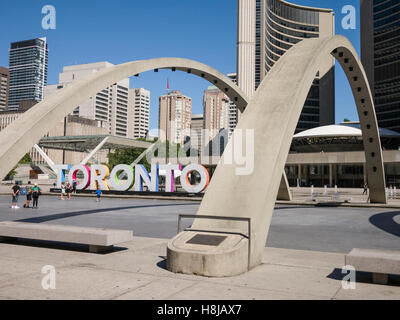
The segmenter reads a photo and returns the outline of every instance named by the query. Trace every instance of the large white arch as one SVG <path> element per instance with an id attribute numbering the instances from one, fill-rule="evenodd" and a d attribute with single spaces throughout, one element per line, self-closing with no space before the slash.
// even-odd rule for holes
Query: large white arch
<path id="1" fill-rule="evenodd" d="M 303 40 L 285 53 L 268 74 L 258 89 L 238 123 L 237 130 L 249 128 L 254 129 L 254 170 L 252 174 L 245 176 L 236 175 L 236 165 L 228 165 L 221 161 L 216 170 L 198 211 L 197 215 L 217 215 L 221 220 L 202 219 L 196 218 L 192 226 L 192 231 L 185 231 L 179 234 L 168 243 L 168 269 L 174 272 L 191 273 L 210 276 L 229 276 L 245 272 L 248 267 L 248 250 L 249 240 L 243 235 L 247 235 L 247 225 L 242 222 L 223 220 L 226 216 L 251 217 L 251 235 L 250 268 L 260 264 L 267 237 L 274 206 L 286 160 L 294 133 L 306 98 L 314 78 L 323 62 L 332 53 L 343 67 L 351 86 L 356 103 L 362 129 L 370 191 L 371 202 L 386 204 L 384 172 L 379 134 L 372 96 L 365 72 L 353 46 L 344 36 Z M 204 234 L 204 231 L 210 231 L 209 235 L 216 235 L 227 238 L 217 247 L 192 244 L 188 241 L 198 234 Z"/>
<path id="2" fill-rule="evenodd" d="M 204 78 L 213 84 L 226 94 L 236 105 L 240 112 L 244 111 L 248 103 L 248 99 L 241 89 L 237 86 L 227 77 L 213 68 L 193 60 L 178 58 L 160 58 L 156 59 L 134 61 L 109 68 L 93 74 L 80 80 L 75 81 L 32 108 L 15 121 L 0 133 L 0 177 L 4 177 L 32 146 L 54 127 L 57 121 L 63 118 L 70 113 L 80 104 L 86 101 L 92 96 L 103 89 L 123 79 L 151 70 L 165 69 L 180 70 Z M 291 200 L 291 194 L 285 173 L 283 173 L 282 184 L 278 196 L 279 200 Z"/>
<path id="3" fill-rule="evenodd" d="M 178 58 L 160 58 L 155 59 L 135 61 L 115 66 L 101 71 L 79 80 L 75 81 L 30 109 L 0 133 L 0 176 L 4 177 L 32 146 L 54 127 L 55 123 L 70 113 L 80 104 L 84 102 L 101 90 L 121 80 L 150 70 L 167 69 L 178 70 L 193 74 L 203 78 L 209 81 L 225 93 L 237 106 L 240 111 L 244 110 L 248 103 L 246 95 L 231 80 L 221 73 L 211 67 L 193 60 Z"/>

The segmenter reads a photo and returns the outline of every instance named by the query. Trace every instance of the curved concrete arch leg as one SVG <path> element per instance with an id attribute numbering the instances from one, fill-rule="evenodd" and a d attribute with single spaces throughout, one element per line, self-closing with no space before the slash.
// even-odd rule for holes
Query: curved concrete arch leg
<path id="1" fill-rule="evenodd" d="M 222 159 L 216 170 L 198 211 L 197 215 L 214 215 L 222 218 L 228 216 L 251 218 L 250 268 L 260 264 L 268 233 L 276 199 L 291 141 L 305 101 L 314 78 L 326 58 L 332 54 L 337 55 L 339 61 L 344 67 L 353 91 L 360 118 L 364 141 L 369 183 L 371 192 L 371 201 L 385 203 L 385 183 L 379 135 L 372 96 L 364 70 L 351 43 L 343 35 L 330 38 L 323 38 L 303 40 L 286 52 L 275 65 L 261 84 L 239 122 L 237 129 L 254 129 L 254 169 L 252 174 L 245 176 L 236 175 L 236 164 L 226 165 Z M 231 276 L 247 271 L 247 261 L 249 240 L 246 236 L 246 227 L 242 222 L 222 220 L 196 219 L 191 228 L 198 231 L 184 231 L 169 241 L 167 249 L 167 266 L 170 271 L 197 274 L 208 276 Z M 227 238 L 218 246 L 192 244 L 190 240 L 197 234 L 222 236 Z M 245 141 L 242 150 L 246 150 Z"/>
<path id="2" fill-rule="evenodd" d="M 284 171 L 284 174 L 282 175 L 280 185 L 278 191 L 277 200 L 290 201 L 292 200 L 292 194 L 289 187 L 289 183 L 286 175 Z"/>

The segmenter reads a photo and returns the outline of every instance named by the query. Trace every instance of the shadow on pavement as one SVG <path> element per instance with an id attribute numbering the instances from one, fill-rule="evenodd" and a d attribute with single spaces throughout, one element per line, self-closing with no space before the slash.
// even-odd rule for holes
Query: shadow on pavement
<path id="1" fill-rule="evenodd" d="M 4 240 L 0 243 L 14 244 L 14 245 L 30 247 L 43 248 L 49 249 L 70 251 L 79 252 L 85 252 L 89 254 L 96 255 L 106 255 L 122 251 L 128 250 L 127 248 L 123 247 L 114 246 L 112 250 L 113 251 L 101 253 L 89 253 L 89 245 L 82 244 L 53 241 L 31 239 L 15 238 L 11 238 Z"/>
<path id="2" fill-rule="evenodd" d="M 395 236 L 400 237 L 400 224 L 395 221 L 394 217 L 398 215 L 400 216 L 400 211 L 395 211 L 393 212 L 389 212 L 379 213 L 374 215 L 369 218 L 370 223 L 382 230 Z"/>
<path id="3" fill-rule="evenodd" d="M 157 263 L 157 266 L 160 268 L 168 271 L 167 266 L 167 258 L 164 256 L 159 256 L 159 258 L 163 259 Z"/>
<path id="4" fill-rule="evenodd" d="M 95 209 L 83 211 L 71 212 L 62 213 L 43 216 L 37 217 L 28 218 L 17 220 L 15 221 L 19 222 L 36 223 L 41 223 L 61 219 L 77 216 L 93 214 L 98 213 L 116 211 L 130 209 L 137 209 L 144 208 L 159 207 L 174 206 L 195 205 L 191 203 L 187 203 L 179 204 L 173 203 L 175 204 L 166 204 L 152 205 L 130 206 L 110 208 Z"/>
<path id="5" fill-rule="evenodd" d="M 368 272 L 366 272 L 356 271 L 356 282 L 359 283 L 366 283 L 370 284 L 373 283 L 372 280 L 372 273 Z M 347 274 L 348 276 L 348 270 L 344 273 L 342 273 L 342 269 L 338 268 L 335 268 L 327 277 L 327 278 L 335 280 L 342 281 Z M 400 275 L 389 275 L 389 280 L 388 285 L 396 286 L 400 286 Z"/>

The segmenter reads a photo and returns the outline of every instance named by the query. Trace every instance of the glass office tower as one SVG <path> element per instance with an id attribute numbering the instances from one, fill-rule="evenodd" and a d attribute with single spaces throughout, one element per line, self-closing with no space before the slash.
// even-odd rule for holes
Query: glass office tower
<path id="1" fill-rule="evenodd" d="M 362 62 L 366 71 L 374 98 L 377 117 L 379 127 L 385 128 L 400 132 L 400 0 L 361 0 L 361 50 Z"/>
<path id="2" fill-rule="evenodd" d="M 46 38 L 40 38 L 12 43 L 11 44 L 9 58 L 10 83 L 9 90 L 9 97 L 8 110 L 18 110 L 20 101 L 29 100 L 39 102 L 43 99 L 44 88 L 47 83 L 48 55 L 48 48 Z"/>

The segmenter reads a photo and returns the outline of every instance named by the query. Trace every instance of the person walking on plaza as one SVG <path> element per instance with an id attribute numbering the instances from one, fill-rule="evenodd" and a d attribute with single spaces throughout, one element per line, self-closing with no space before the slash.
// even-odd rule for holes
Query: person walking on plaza
<path id="1" fill-rule="evenodd" d="M 366 194 L 367 196 L 368 194 L 368 185 L 366 182 L 364 185 L 364 190 L 362 195 Z"/>
<path id="2" fill-rule="evenodd" d="M 76 194 L 77 188 L 77 182 L 75 179 L 72 184 L 72 190 L 74 194 Z"/>
<path id="3" fill-rule="evenodd" d="M 71 200 L 72 187 L 69 182 L 68 184 L 67 182 L 66 190 L 67 196 L 67 200 Z"/>
<path id="4" fill-rule="evenodd" d="M 101 191 L 99 187 L 97 187 L 96 194 L 96 202 L 100 202 L 101 200 L 102 191 Z"/>
<path id="5" fill-rule="evenodd" d="M 12 188 L 12 204 L 11 208 L 14 209 L 19 209 L 19 207 L 17 205 L 20 193 L 20 187 L 17 181 L 16 181 L 14 186 Z"/>
<path id="6" fill-rule="evenodd" d="M 41 191 L 37 184 L 35 183 L 34 187 L 32 189 L 33 206 L 32 208 L 36 208 L 37 210 L 38 206 L 38 201 L 40 194 L 41 196 Z"/>
<path id="7" fill-rule="evenodd" d="M 66 183 L 62 182 L 61 187 L 61 200 L 64 200 L 64 196 L 66 192 L 66 189 L 65 184 Z"/>
<path id="8" fill-rule="evenodd" d="M 27 186 L 26 187 L 26 202 L 23 207 L 25 208 L 29 208 L 30 203 L 32 199 L 32 189 L 31 182 L 29 181 Z"/>

